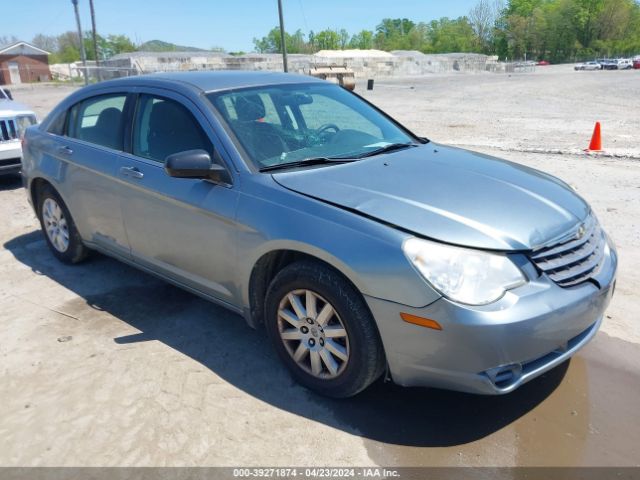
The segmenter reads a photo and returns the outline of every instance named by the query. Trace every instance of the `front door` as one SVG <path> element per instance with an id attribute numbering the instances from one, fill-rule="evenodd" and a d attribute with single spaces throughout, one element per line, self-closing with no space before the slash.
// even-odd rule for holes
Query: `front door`
<path id="1" fill-rule="evenodd" d="M 173 178 L 164 172 L 164 159 L 170 154 L 193 149 L 205 149 L 215 158 L 213 142 L 205 132 L 206 119 L 188 99 L 162 91 L 162 94 L 140 93 L 133 123 L 131 154 L 122 154 L 119 163 L 119 175 L 122 181 L 122 210 L 132 255 L 134 260 L 186 286 L 232 304 L 238 304 L 234 297 L 236 245 L 235 213 L 238 195 L 237 190 L 230 186 L 218 185 L 206 180 Z"/>

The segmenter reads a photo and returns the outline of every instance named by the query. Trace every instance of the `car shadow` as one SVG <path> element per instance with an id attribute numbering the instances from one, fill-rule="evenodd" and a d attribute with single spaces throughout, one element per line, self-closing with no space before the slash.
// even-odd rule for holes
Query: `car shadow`
<path id="1" fill-rule="evenodd" d="M 140 333 L 113 339 L 118 344 L 133 344 L 144 341 L 159 341 L 198 362 L 234 386 L 257 398 L 278 408 L 362 437 L 391 444 L 413 446 L 450 446 L 464 444 L 484 437 L 515 421 L 538 405 L 554 391 L 566 373 L 568 362 L 506 396 L 479 396 L 427 388 L 404 388 L 380 381 L 356 397 L 342 400 L 328 399 L 310 392 L 296 384 L 282 366 L 263 332 L 250 329 L 240 316 L 133 268 L 104 256 L 95 255 L 87 262 L 74 266 L 64 265 L 56 261 L 47 249 L 40 231 L 34 231 L 6 242 L 4 246 L 19 261 L 39 274 L 45 275 L 80 296 L 60 311 L 79 312 L 91 317 L 93 310 L 104 311 L 137 329 Z"/>
<path id="2" fill-rule="evenodd" d="M 0 176 L 0 191 L 15 190 L 22 187 L 22 182 L 21 178 L 19 174 L 9 174 Z"/>

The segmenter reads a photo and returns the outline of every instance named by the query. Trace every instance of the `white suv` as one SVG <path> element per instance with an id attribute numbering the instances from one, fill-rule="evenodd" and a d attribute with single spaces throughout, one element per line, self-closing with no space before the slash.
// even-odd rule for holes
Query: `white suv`
<path id="1" fill-rule="evenodd" d="M 26 106 L 12 100 L 9 93 L 0 87 L 0 176 L 19 172 L 21 165 L 22 150 L 21 147 L 21 139 L 27 127 L 36 123 L 36 118 L 35 113 Z"/>
<path id="2" fill-rule="evenodd" d="M 631 59 L 625 58 L 620 58 L 618 59 L 617 60 L 617 65 L 619 70 L 632 69 L 633 67 L 633 63 Z"/>

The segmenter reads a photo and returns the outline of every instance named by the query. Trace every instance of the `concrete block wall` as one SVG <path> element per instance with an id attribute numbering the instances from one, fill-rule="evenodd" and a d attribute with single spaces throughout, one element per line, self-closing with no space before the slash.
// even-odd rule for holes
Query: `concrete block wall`
<path id="1" fill-rule="evenodd" d="M 364 50 L 356 56 L 330 55 L 307 55 L 293 54 L 288 56 L 289 71 L 305 74 L 314 66 L 333 65 L 346 65 L 354 70 L 356 78 L 368 78 L 402 76 L 417 76 L 431 73 L 462 72 L 478 73 L 488 71 L 495 72 L 504 70 L 497 61 L 497 57 L 475 54 L 450 54 L 426 55 L 419 52 L 396 52 L 387 56 L 368 56 Z M 167 71 L 222 70 L 259 70 L 282 71 L 282 58 L 280 54 L 249 54 L 241 56 L 232 56 L 210 52 L 176 52 L 158 53 L 137 52 L 129 54 L 120 54 L 105 62 L 105 66 L 114 68 L 133 69 L 141 73 Z"/>

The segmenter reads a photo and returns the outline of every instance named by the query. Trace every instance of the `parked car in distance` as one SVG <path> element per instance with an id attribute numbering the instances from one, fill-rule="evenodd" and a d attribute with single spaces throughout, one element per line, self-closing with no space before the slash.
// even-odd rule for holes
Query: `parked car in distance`
<path id="1" fill-rule="evenodd" d="M 364 99 L 336 85 L 307 76 L 261 72 L 190 72 L 153 74 L 103 82 L 83 88 L 63 100 L 40 125 L 26 130 L 23 164 L 24 183 L 52 254 L 64 263 L 80 263 L 92 248 L 120 259 L 241 314 L 254 327 L 263 326 L 281 360 L 302 385 L 331 397 L 353 396 L 386 373 L 399 385 L 437 387 L 484 394 L 505 394 L 567 360 L 595 336 L 614 290 L 617 264 L 616 250 L 587 203 L 570 186 L 546 173 L 485 155 L 434 143 L 417 136 Z M 247 361 L 261 361 L 247 353 Z"/>
<path id="2" fill-rule="evenodd" d="M 536 65 L 541 66 L 546 66 L 550 65 L 550 62 L 546 60 L 539 60 L 536 64 Z"/>
<path id="3" fill-rule="evenodd" d="M 601 70 L 602 68 L 601 64 L 596 61 L 588 61 L 590 62 L 579 63 L 574 66 L 574 70 L 578 71 L 591 70 Z"/>
<path id="4" fill-rule="evenodd" d="M 627 58 L 621 58 L 616 60 L 617 64 L 617 68 L 620 70 L 625 70 L 634 68 L 633 67 L 633 62 L 631 59 Z"/>
<path id="5" fill-rule="evenodd" d="M 602 68 L 604 70 L 617 70 L 618 68 L 618 64 L 617 60 L 613 59 L 608 59 L 601 62 Z"/>
<path id="6" fill-rule="evenodd" d="M 19 172 L 21 165 L 22 150 L 21 147 L 21 139 L 27 127 L 36 123 L 36 116 L 28 107 L 12 100 L 10 92 L 4 88 L 0 88 L 0 176 L 14 174 Z"/>
<path id="7" fill-rule="evenodd" d="M 633 58 L 633 68 L 636 69 L 640 69 L 640 56 L 637 56 Z"/>

